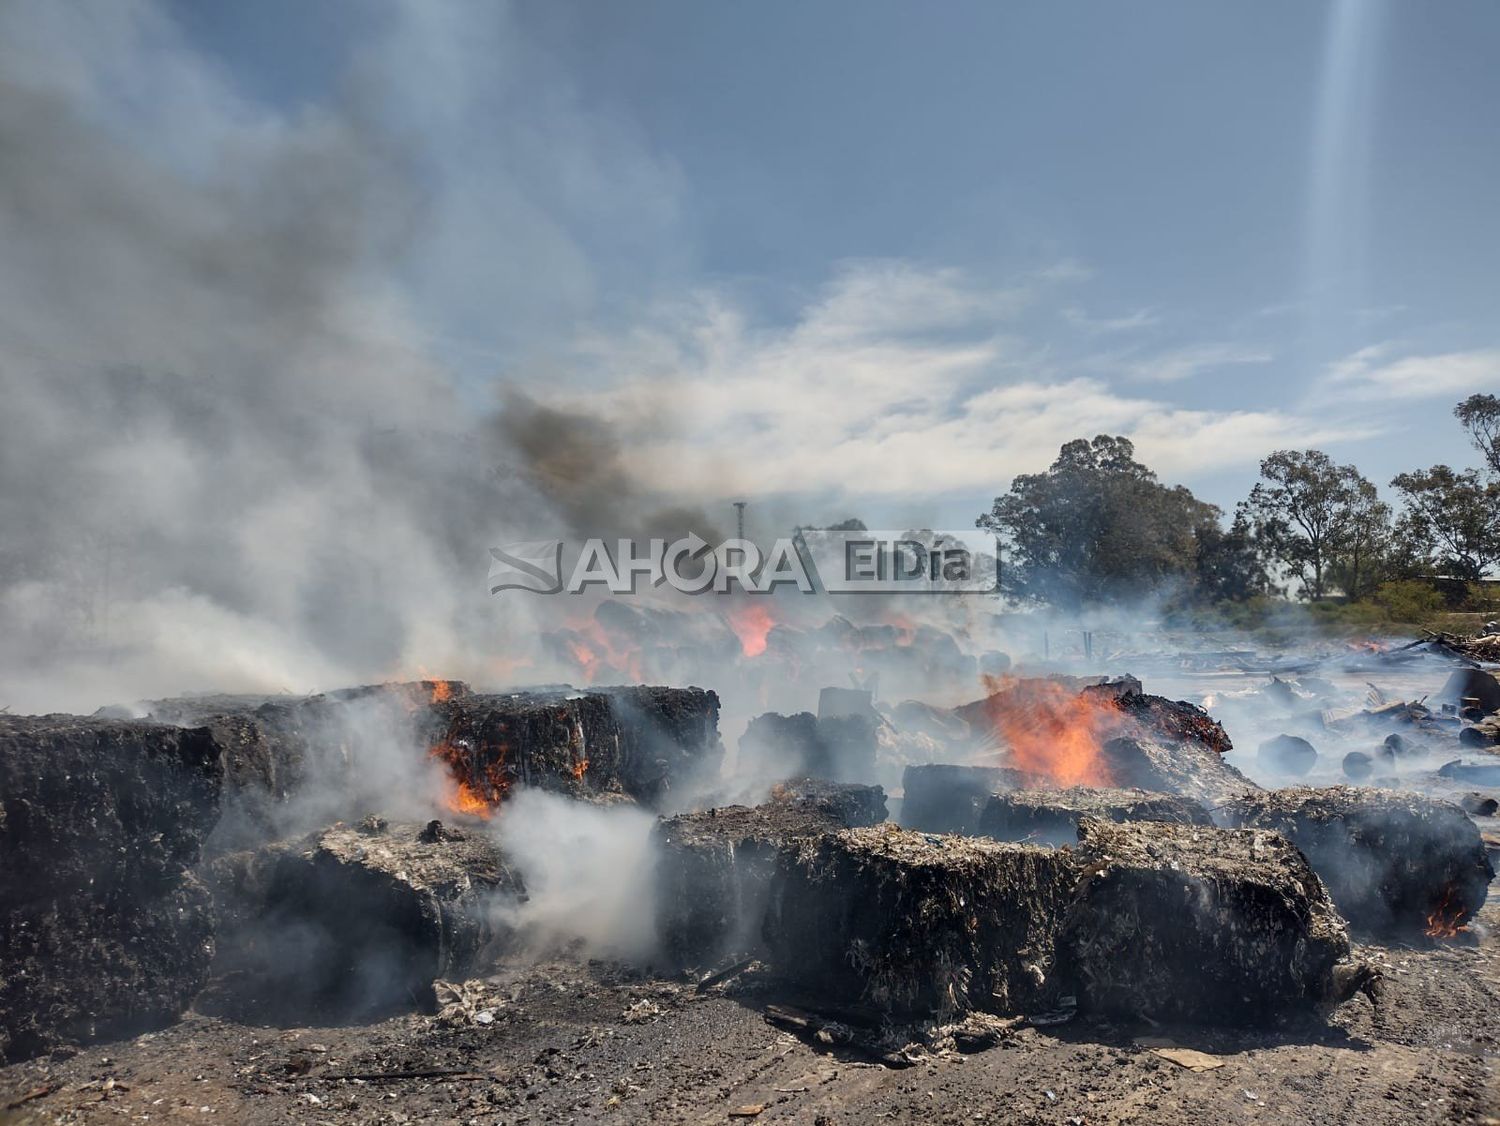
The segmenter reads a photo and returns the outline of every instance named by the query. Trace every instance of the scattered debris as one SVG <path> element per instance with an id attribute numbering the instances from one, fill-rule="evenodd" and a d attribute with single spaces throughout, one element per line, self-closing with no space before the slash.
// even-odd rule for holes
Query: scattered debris
<path id="1" fill-rule="evenodd" d="M 1224 1066 L 1225 1061 L 1221 1058 L 1194 1049 L 1169 1047 L 1153 1049 L 1154 1054 L 1194 1072 L 1205 1072 Z"/>

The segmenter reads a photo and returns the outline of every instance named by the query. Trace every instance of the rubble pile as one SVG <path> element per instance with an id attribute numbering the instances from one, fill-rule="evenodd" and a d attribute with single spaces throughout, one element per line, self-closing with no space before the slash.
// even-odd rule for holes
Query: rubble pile
<path id="1" fill-rule="evenodd" d="M 442 825 L 392 824 L 372 816 L 356 827 L 340 824 L 297 841 L 218 857 L 205 867 L 219 911 L 221 940 L 205 1008 L 250 1020 L 297 1020 L 366 1018 L 426 1000 L 436 979 L 460 977 L 505 948 L 511 932 L 500 920 L 503 905 L 524 900 L 524 884 L 488 836 Z"/>
<path id="2" fill-rule="evenodd" d="M 1129 789 L 1073 787 L 1065 789 L 1031 789 L 992 794 L 978 820 L 977 834 L 1001 841 L 1026 842 L 1055 846 L 1076 844 L 1078 840 L 1077 826 L 1085 816 L 1113 822 L 1156 821 L 1208 826 L 1214 824 L 1207 811 L 1199 803 L 1180 796 Z"/>
<path id="3" fill-rule="evenodd" d="M 1450 933 L 1467 922 L 1484 903 L 1493 873 L 1479 830 L 1458 806 L 1410 793 L 1341 786 L 1321 789 L 1304 787 L 1249 793 L 1227 805 L 1223 812 L 1233 825 L 1280 833 L 1306 856 L 1343 916 L 1358 929 L 1378 933 Z"/>
<path id="4" fill-rule="evenodd" d="M 0 717 L 0 1029 L 0 1058 L 22 1058 L 61 1044 L 132 1034 L 176 1020 L 202 985 L 213 953 L 213 910 L 208 894 L 190 872 L 219 813 L 224 753 L 209 730 L 62 716 Z"/>
<path id="5" fill-rule="evenodd" d="M 1350 946 L 1344 927 L 1320 881 L 1298 850 L 1277 834 L 1260 830 L 1227 830 L 1159 823 L 1116 824 L 1087 818 L 1079 826 L 1087 869 L 1058 941 L 1059 962 L 1074 976 L 1080 1008 L 1124 1018 L 1264 1026 L 1335 1006 L 1372 981 L 1371 971 L 1349 962 Z"/>
<path id="6" fill-rule="evenodd" d="M 1076 862 L 1070 853 L 952 836 L 933 836 L 886 825 L 828 834 L 779 854 L 764 931 L 773 962 L 784 979 L 809 993 L 869 1005 L 887 1014 L 943 1017 L 975 1009 L 1017 1012 L 1048 1007 L 1056 999 L 1052 944 L 1076 881 Z"/>

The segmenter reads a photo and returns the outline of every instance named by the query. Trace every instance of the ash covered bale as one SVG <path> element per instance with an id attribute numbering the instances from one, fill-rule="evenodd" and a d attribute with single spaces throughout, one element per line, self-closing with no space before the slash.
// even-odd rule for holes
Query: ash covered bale
<path id="1" fill-rule="evenodd" d="M 1054 940 L 1075 886 L 1078 866 L 1071 852 L 878 826 L 839 832 L 781 852 L 765 928 L 774 966 L 792 985 L 846 1005 L 868 1005 L 892 1015 L 944 1015 L 976 1009 L 1014 1014 L 1055 1002 Z"/>
<path id="2" fill-rule="evenodd" d="M 1306 738 L 1282 733 L 1261 743 L 1257 750 L 1257 760 L 1261 767 L 1276 774 L 1301 776 L 1309 773 L 1318 761 L 1318 752 Z"/>
<path id="3" fill-rule="evenodd" d="M 1181 795 L 1212 809 L 1240 795 L 1258 789 L 1252 782 L 1207 745 L 1194 740 L 1172 743 L 1120 736 L 1103 743 L 1103 758 L 1109 778 L 1118 786 Z"/>
<path id="4" fill-rule="evenodd" d="M 65 716 L 0 717 L 0 1057 L 20 1059 L 59 1044 L 133 1034 L 177 1019 L 201 986 L 213 951 L 213 913 L 207 894 L 187 871 L 199 858 L 202 841 L 218 816 L 223 773 L 221 750 L 208 730 Z"/>
<path id="5" fill-rule="evenodd" d="M 1479 830 L 1458 806 L 1410 793 L 1341 786 L 1325 788 L 1300 787 L 1247 794 L 1224 809 L 1232 824 L 1279 832 L 1300 849 L 1323 881 L 1342 915 L 1357 929 L 1375 933 L 1415 933 L 1440 923 L 1449 928 L 1462 925 L 1483 906 L 1493 874 Z"/>
<path id="6" fill-rule="evenodd" d="M 830 814 L 844 827 L 863 827 L 884 822 L 888 815 L 885 792 L 881 786 L 857 783 L 837 782 L 816 778 L 798 778 L 779 783 L 772 790 L 770 800 L 780 802 L 807 803 Z"/>
<path id="7" fill-rule="evenodd" d="M 903 827 L 930 832 L 972 833 L 976 831 L 982 811 L 991 796 L 997 792 L 1038 784 L 1042 780 L 1012 768 L 947 764 L 921 764 L 907 767 L 904 772 L 900 822 Z"/>
<path id="8" fill-rule="evenodd" d="M 220 911 L 220 941 L 213 982 L 202 1007 L 240 1019 L 300 1020 L 365 1018 L 426 1001 L 433 979 L 465 976 L 506 946 L 511 931 L 499 920 L 506 905 L 524 898 L 524 885 L 493 841 L 483 834 L 445 827 L 441 824 L 390 823 L 371 817 L 357 827 L 340 824 L 297 841 L 217 857 L 205 870 Z"/>
<path id="9" fill-rule="evenodd" d="M 556 791 L 578 799 L 621 794 L 653 807 L 663 805 L 672 793 L 692 786 L 699 778 L 716 776 L 723 751 L 717 728 L 719 705 L 716 693 L 696 688 L 631 687 L 579 692 L 565 690 L 465 696 L 433 706 L 435 717 L 429 735 L 434 755 L 445 760 L 454 776 L 488 804 L 498 804 L 517 785 Z"/>
<path id="10" fill-rule="evenodd" d="M 1351 944 L 1321 882 L 1297 849 L 1277 834 L 1259 830 L 1228 830 L 1147 822 L 1120 825 L 1087 818 L 1081 823 L 1082 855 L 1089 865 L 1058 941 L 1059 958 L 1073 976 L 1081 1009 L 1132 1019 L 1239 1025 L 1266 1025 L 1327 1009 L 1347 998 L 1370 979 L 1368 972 L 1347 962 Z"/>
<path id="11" fill-rule="evenodd" d="M 1209 826 L 1214 822 L 1201 804 L 1184 797 L 1132 789 L 1074 787 L 1060 790 L 1022 790 L 991 795 L 978 821 L 977 834 L 1003 841 L 1024 841 L 1052 846 L 1076 844 L 1078 823 L 1086 816 L 1114 822 L 1155 821 Z"/>
<path id="12" fill-rule="evenodd" d="M 762 924 L 779 851 L 847 827 L 838 809 L 815 800 L 777 800 L 757 807 L 731 806 L 663 818 L 655 828 L 659 853 L 656 927 L 669 960 L 680 967 L 714 966 L 729 956 L 754 952 L 760 949 Z"/>
<path id="13" fill-rule="evenodd" d="M 752 720 L 740 742 L 741 760 L 755 763 L 761 772 L 776 775 L 802 774 L 841 781 L 866 781 L 875 778 L 876 764 L 878 717 L 860 714 L 817 716 L 804 712 L 788 716 L 777 713 L 766 713 Z"/>

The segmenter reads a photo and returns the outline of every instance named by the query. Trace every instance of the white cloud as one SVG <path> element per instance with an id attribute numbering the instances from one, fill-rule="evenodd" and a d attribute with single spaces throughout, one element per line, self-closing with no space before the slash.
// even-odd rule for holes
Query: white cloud
<path id="1" fill-rule="evenodd" d="M 1318 389 L 1325 396 L 1353 397 L 1364 400 L 1406 400 L 1500 389 L 1500 349 L 1485 349 L 1426 355 L 1394 356 L 1397 346 L 1389 341 L 1364 348 L 1329 365 Z"/>
<path id="2" fill-rule="evenodd" d="M 1126 370 L 1133 379 L 1152 382 L 1178 382 L 1224 366 L 1267 363 L 1273 359 L 1272 355 L 1264 350 L 1223 343 L 1216 343 L 1179 348 L 1131 363 Z"/>
<path id="3" fill-rule="evenodd" d="M 605 367 L 602 392 L 559 391 L 555 400 L 615 419 L 645 485 L 668 493 L 707 499 L 729 495 L 832 493 L 847 496 L 917 497 L 997 487 L 1014 474 L 1044 468 L 1068 439 L 1108 432 L 1136 437 L 1149 463 L 1170 475 L 1255 463 L 1267 450 L 1288 444 L 1307 445 L 1369 435 L 1368 427 L 1308 421 L 1283 411 L 1188 409 L 1158 398 L 1118 393 L 1103 379 L 1079 378 L 1061 369 L 1049 350 L 1028 342 L 1009 318 L 1028 290 L 981 287 L 958 271 L 869 262 L 845 269 L 793 324 L 779 329 L 758 328 L 720 298 L 671 310 L 669 321 L 627 341 L 590 341 L 590 356 Z M 1217 349 L 1216 362 L 1259 362 L 1260 354 Z"/>

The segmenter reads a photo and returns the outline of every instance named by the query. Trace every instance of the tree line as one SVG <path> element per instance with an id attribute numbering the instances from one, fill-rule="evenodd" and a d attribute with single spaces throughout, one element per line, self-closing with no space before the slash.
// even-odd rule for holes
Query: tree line
<path id="1" fill-rule="evenodd" d="M 1482 468 L 1458 470 L 1442 464 L 1397 475 L 1390 483 L 1400 500 L 1398 509 L 1381 500 L 1377 488 L 1352 465 L 1341 465 L 1321 450 L 1277 450 L 1260 462 L 1260 480 L 1229 517 L 1182 486 L 1168 486 L 1137 459 L 1129 439 L 1106 435 L 1067 442 L 1046 472 L 1019 475 L 976 524 L 999 535 L 1004 549 L 1002 585 L 1015 598 L 1072 609 L 1172 592 L 1182 600 L 1207 603 L 1245 601 L 1260 595 L 1283 594 L 1319 601 L 1336 596 L 1361 601 L 1396 580 L 1439 577 L 1465 581 L 1479 580 L 1500 564 L 1500 397 L 1476 393 L 1454 407 L 1455 418 L 1481 456 Z"/>

